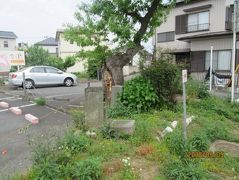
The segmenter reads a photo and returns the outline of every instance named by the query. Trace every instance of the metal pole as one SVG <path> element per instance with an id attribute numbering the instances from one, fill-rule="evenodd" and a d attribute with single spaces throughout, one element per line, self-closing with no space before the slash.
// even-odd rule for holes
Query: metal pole
<path id="1" fill-rule="evenodd" d="M 235 0 L 234 3 L 234 9 L 233 24 L 233 42 L 232 57 L 231 71 L 232 75 L 231 82 L 232 80 L 231 87 L 231 102 L 234 102 L 234 96 L 235 80 L 235 76 L 234 72 L 235 68 L 235 61 L 236 45 L 236 36 L 237 24 L 236 20 L 237 22 L 236 18 L 237 20 L 236 16 L 237 18 L 237 0 Z"/>
<path id="2" fill-rule="evenodd" d="M 211 51 L 210 64 L 210 91 L 212 91 L 212 70 L 213 66 L 212 68 L 213 64 L 212 62 L 213 60 L 213 46 L 211 46 Z"/>
<path id="3" fill-rule="evenodd" d="M 26 99 L 26 93 L 25 80 L 25 72 L 23 72 L 23 85 L 24 95 L 24 99 Z"/>
<path id="4" fill-rule="evenodd" d="M 182 83 L 183 87 L 183 129 L 182 127 L 183 131 L 183 139 L 185 143 L 187 139 L 186 126 L 186 117 L 187 119 L 186 115 L 187 117 L 186 112 L 186 93 L 185 82 Z"/>

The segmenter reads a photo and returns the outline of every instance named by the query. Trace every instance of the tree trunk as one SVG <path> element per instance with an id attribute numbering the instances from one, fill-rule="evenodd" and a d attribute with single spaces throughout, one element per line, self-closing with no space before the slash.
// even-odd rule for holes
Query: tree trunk
<path id="1" fill-rule="evenodd" d="M 123 72 L 123 67 L 129 63 L 138 52 L 138 51 L 142 49 L 142 48 L 140 45 L 139 47 L 127 49 L 128 50 L 124 53 L 118 53 L 110 57 L 106 60 L 106 66 L 109 70 L 112 76 L 113 81 L 112 85 L 123 85 L 124 81 Z"/>

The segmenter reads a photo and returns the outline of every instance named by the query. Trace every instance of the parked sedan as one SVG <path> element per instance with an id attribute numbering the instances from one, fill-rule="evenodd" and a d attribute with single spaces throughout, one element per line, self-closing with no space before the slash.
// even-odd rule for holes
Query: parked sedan
<path id="1" fill-rule="evenodd" d="M 77 82 L 77 78 L 74 74 L 68 73 L 66 73 L 56 68 L 48 66 L 30 66 L 32 67 L 27 67 L 20 70 L 16 72 L 12 73 L 9 74 L 9 84 L 16 86 L 23 86 L 23 73 L 25 73 L 25 86 L 28 90 L 29 89 L 36 86 L 53 85 L 64 85 L 68 87 L 69 87 L 76 83 Z"/>

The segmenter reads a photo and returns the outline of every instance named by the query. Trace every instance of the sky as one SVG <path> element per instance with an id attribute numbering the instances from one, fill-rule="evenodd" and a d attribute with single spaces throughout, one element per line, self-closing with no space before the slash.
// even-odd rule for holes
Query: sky
<path id="1" fill-rule="evenodd" d="M 44 39 L 48 37 L 55 37 L 57 29 L 62 29 L 68 23 L 72 24 L 76 24 L 77 22 L 74 15 L 77 9 L 77 5 L 79 5 L 81 1 L 88 1 L 86 0 L 0 0 L 0 31 L 13 31 L 18 37 L 16 42 L 21 42 L 28 43 L 29 46 Z M 151 49 L 151 40 L 147 43 L 143 45 L 146 46 L 146 49 Z"/>
<path id="2" fill-rule="evenodd" d="M 55 37 L 56 31 L 58 29 L 62 29 L 67 23 L 76 24 L 76 19 L 75 21 L 74 14 L 77 10 L 77 6 L 81 0 L 0 0 L 0 31 L 13 31 L 18 37 L 17 42 L 25 42 L 31 45 L 37 42 L 42 40 L 46 37 Z"/>

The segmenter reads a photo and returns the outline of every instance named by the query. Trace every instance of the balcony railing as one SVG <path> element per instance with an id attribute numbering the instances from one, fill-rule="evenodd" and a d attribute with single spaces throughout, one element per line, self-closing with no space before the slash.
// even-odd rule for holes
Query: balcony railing
<path id="1" fill-rule="evenodd" d="M 201 31 L 208 30 L 209 30 L 210 23 L 209 25 L 209 23 L 206 23 L 202 24 L 190 25 L 185 28 L 187 28 L 187 32 Z"/>

